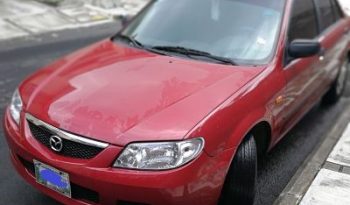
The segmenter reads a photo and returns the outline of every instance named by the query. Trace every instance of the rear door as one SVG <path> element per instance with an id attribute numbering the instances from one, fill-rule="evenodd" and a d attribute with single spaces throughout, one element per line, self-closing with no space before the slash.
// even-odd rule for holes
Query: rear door
<path id="1" fill-rule="evenodd" d="M 343 14 L 337 1 L 335 0 L 315 0 L 319 21 L 320 30 L 321 34 L 319 39 L 322 46 L 324 50 L 324 59 L 321 65 L 325 71 L 322 79 L 319 83 L 319 90 L 314 91 L 316 96 L 320 91 L 327 89 L 337 76 L 339 69 L 341 65 L 344 61 L 346 56 L 347 48 L 348 36 L 349 28 L 344 19 L 344 14 Z"/>

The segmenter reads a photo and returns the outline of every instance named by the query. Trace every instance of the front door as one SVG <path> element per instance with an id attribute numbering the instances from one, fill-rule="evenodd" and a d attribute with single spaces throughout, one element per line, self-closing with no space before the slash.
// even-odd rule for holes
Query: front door
<path id="1" fill-rule="evenodd" d="M 293 9 L 291 15 L 288 34 L 287 38 L 285 67 L 283 71 L 287 83 L 286 90 L 284 94 L 284 110 L 281 131 L 283 133 L 287 132 L 304 114 L 313 104 L 309 100 L 312 96 L 314 91 L 322 78 L 324 74 L 324 70 L 322 66 L 324 58 L 323 54 L 316 56 L 305 58 L 293 59 L 288 56 L 288 46 L 291 41 L 298 39 L 310 39 L 319 40 L 319 27 L 317 21 L 317 15 L 313 0 L 294 0 L 293 5 Z"/>

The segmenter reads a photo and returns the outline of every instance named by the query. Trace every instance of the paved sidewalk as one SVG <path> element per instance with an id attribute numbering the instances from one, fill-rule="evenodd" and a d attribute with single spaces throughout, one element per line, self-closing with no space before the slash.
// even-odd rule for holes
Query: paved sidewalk
<path id="1" fill-rule="evenodd" d="M 88 27 L 112 22 L 123 16 L 130 16 L 134 15 L 147 4 L 149 0 L 0 0 L 0 41 L 39 34 L 54 31 L 79 28 L 80 27 Z"/>
<path id="2" fill-rule="evenodd" d="M 335 122 L 335 126 L 327 133 L 325 133 L 326 138 L 309 156 L 302 165 L 276 201 L 273 205 L 293 205 L 297 204 L 304 205 L 350 205 L 350 122 L 350 106 L 345 109 L 339 119 Z"/>
<path id="3" fill-rule="evenodd" d="M 300 204 L 303 205 L 331 205 L 335 204 L 340 205 L 350 205 L 350 123 L 343 134 L 343 135 L 329 156 L 324 166 L 320 171 L 314 180 L 306 194 L 303 198 Z"/>

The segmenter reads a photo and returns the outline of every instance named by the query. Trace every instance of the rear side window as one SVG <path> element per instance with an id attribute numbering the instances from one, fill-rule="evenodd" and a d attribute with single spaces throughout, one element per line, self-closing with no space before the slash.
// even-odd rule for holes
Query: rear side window
<path id="1" fill-rule="evenodd" d="M 335 22 L 335 18 L 333 8 L 330 0 L 316 0 L 320 15 L 321 31 L 323 31 L 327 29 L 329 27 Z"/>
<path id="2" fill-rule="evenodd" d="M 314 5 L 313 0 L 295 0 L 293 6 L 291 21 L 289 28 L 289 42 L 290 42 L 296 39 L 314 39 L 317 35 L 318 37 L 318 29 L 316 13 Z"/>

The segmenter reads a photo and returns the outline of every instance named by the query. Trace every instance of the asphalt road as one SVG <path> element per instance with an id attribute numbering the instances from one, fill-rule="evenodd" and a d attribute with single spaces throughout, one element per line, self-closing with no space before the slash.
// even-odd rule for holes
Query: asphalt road
<path id="1" fill-rule="evenodd" d="M 336 119 L 350 102 L 350 98 L 346 97 L 336 105 L 330 108 L 324 108 L 318 105 L 308 114 L 303 119 L 263 160 L 260 164 L 259 172 L 258 193 L 256 201 L 256 205 L 267 205 L 272 204 L 282 191 L 296 171 L 309 154 L 321 141 L 326 132 L 333 126 Z M 83 38 L 77 38 L 82 34 L 79 32 L 71 32 L 68 37 L 62 37 L 54 43 L 46 44 L 46 39 L 42 39 L 39 47 L 27 45 L 24 49 L 18 43 L 14 42 L 7 44 L 8 47 L 4 49 L 0 43 L 0 114 L 1 119 L 5 108 L 10 99 L 12 93 L 20 82 L 29 74 L 41 67 L 66 54 L 105 37 L 113 33 L 113 29 L 109 30 L 108 29 L 104 32 L 91 30 L 88 35 Z M 10 163 L 8 149 L 2 131 L 2 125 L 0 127 L 0 204 L 43 205 L 55 205 L 59 203 L 45 196 L 30 186 L 19 177 Z M 347 85 L 348 89 L 346 95 L 349 96 L 350 84 Z M 76 34 L 76 40 L 73 39 Z"/>

